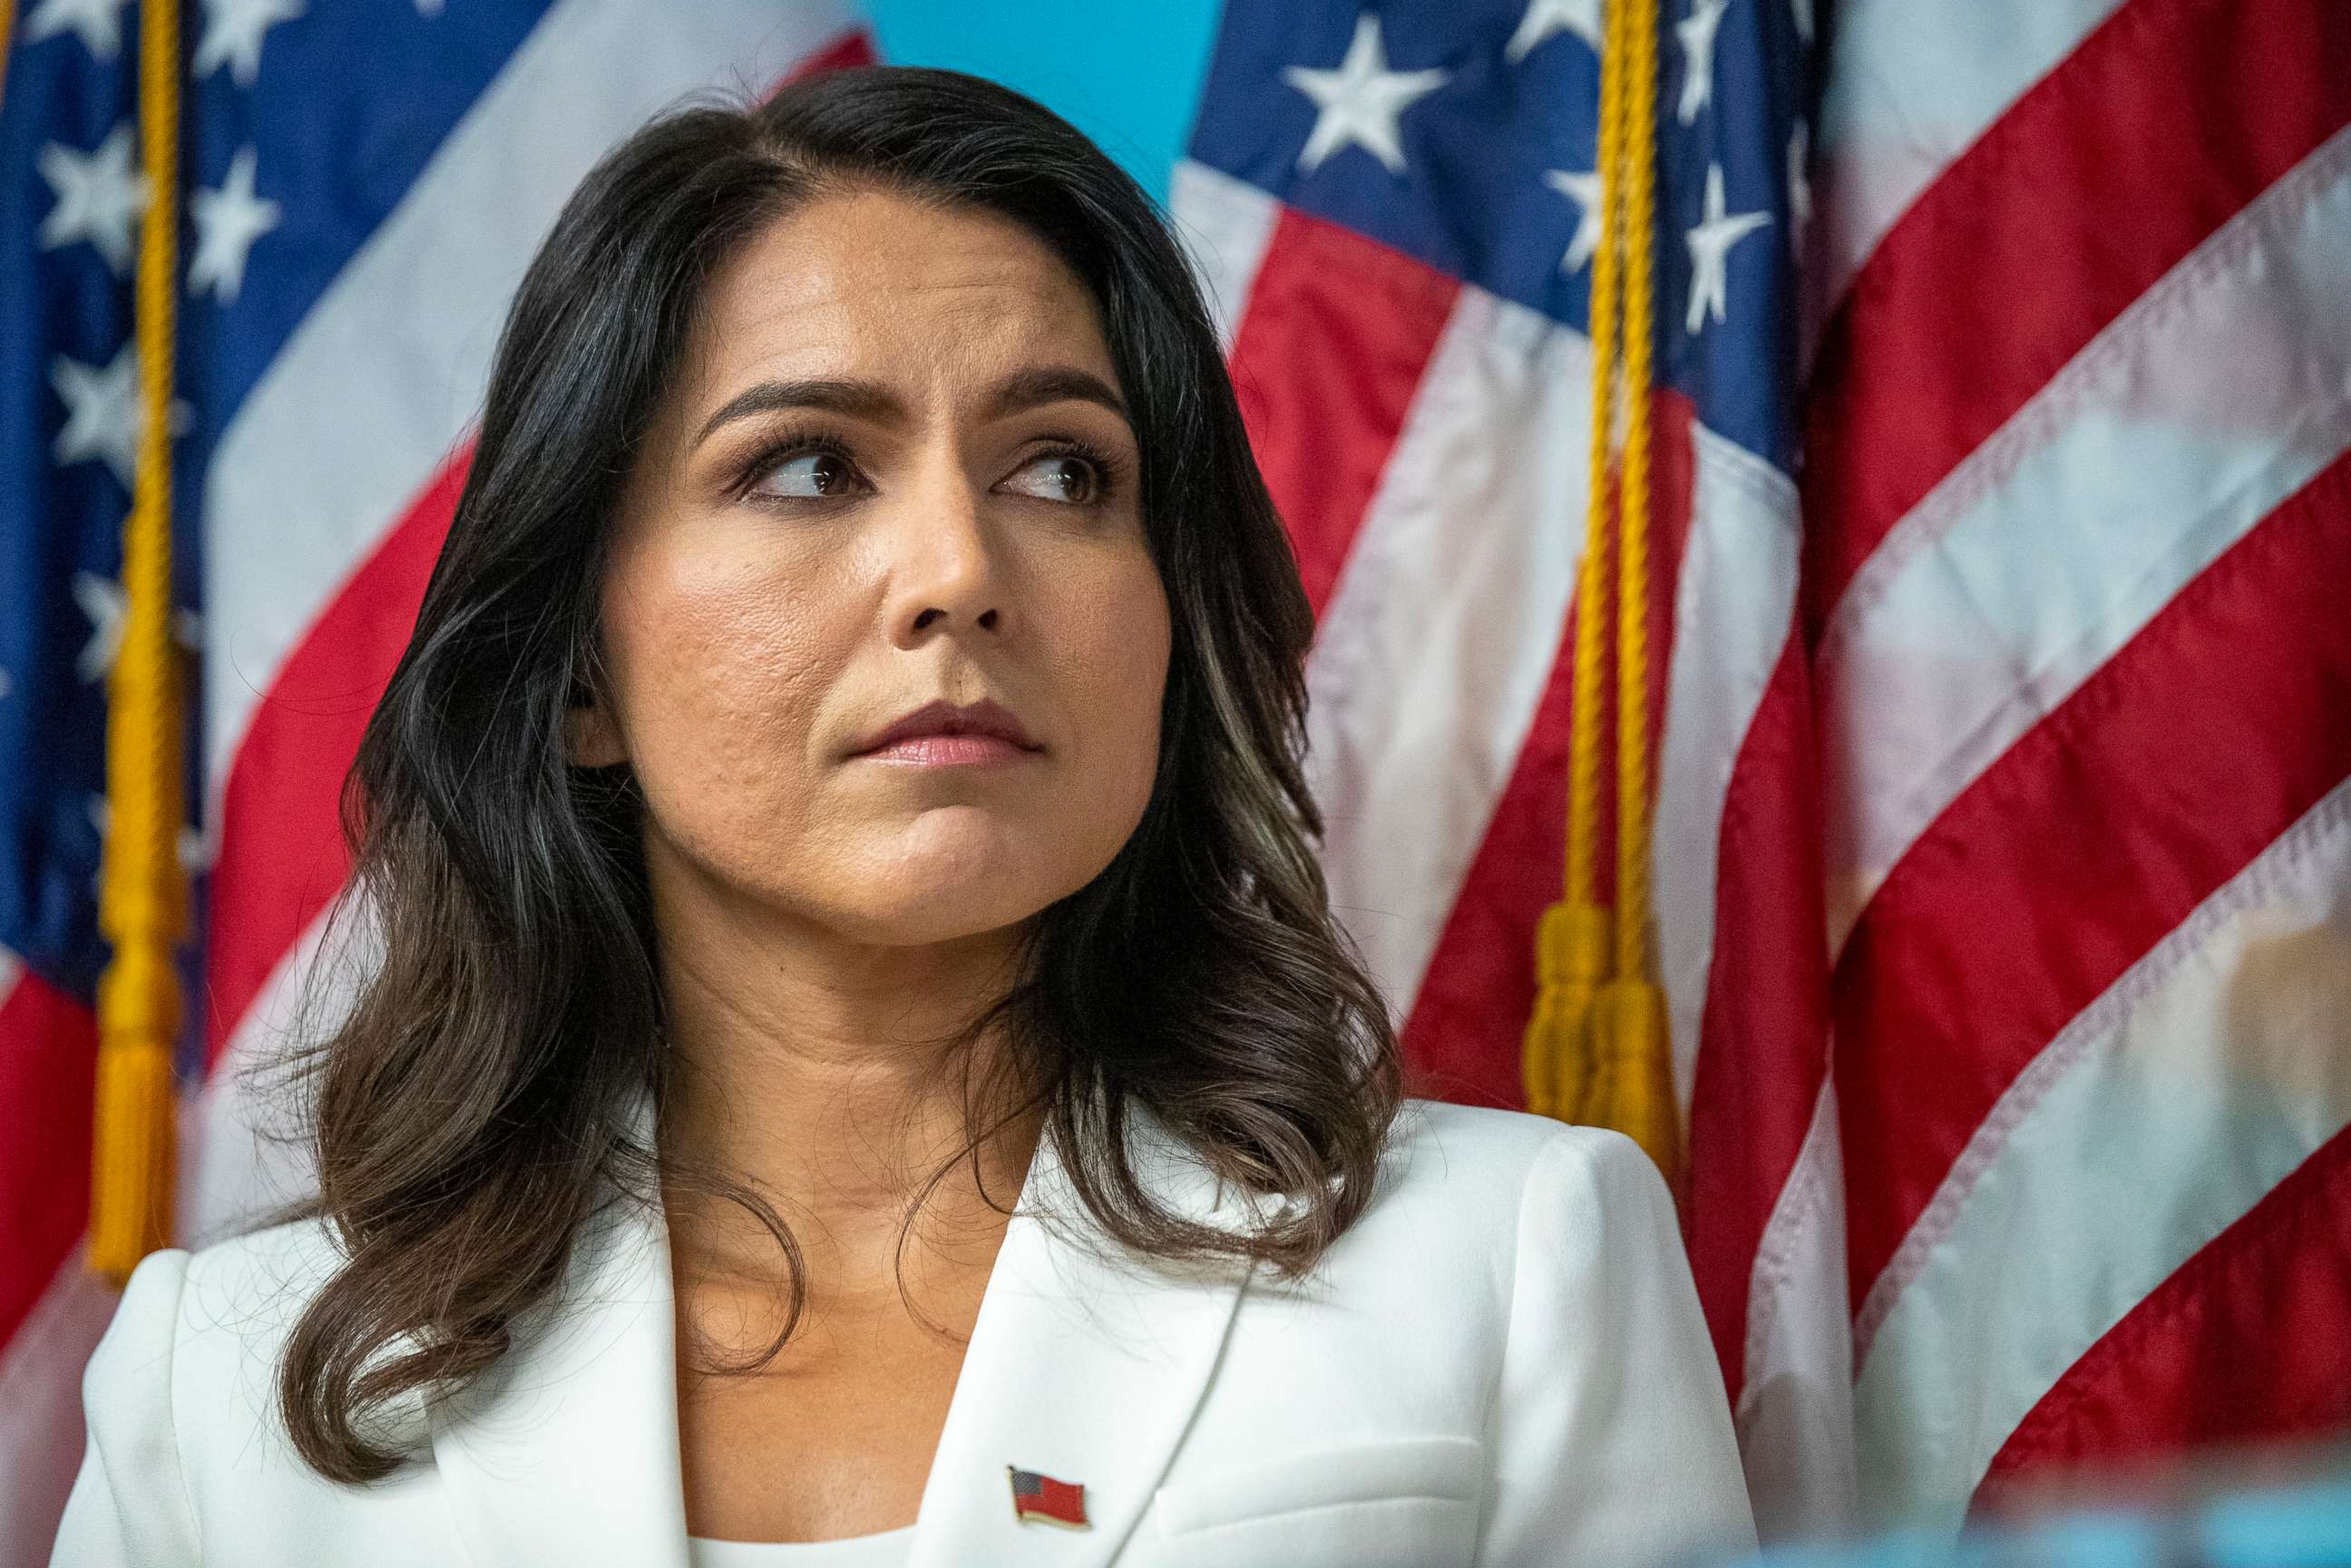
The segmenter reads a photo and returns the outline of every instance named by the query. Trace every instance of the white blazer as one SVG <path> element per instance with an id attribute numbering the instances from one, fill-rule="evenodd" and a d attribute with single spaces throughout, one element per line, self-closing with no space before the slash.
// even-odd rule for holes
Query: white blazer
<path id="1" fill-rule="evenodd" d="M 1081 1218 L 1045 1139 L 988 1281 L 914 1521 L 911 1568 L 998 1563 L 1095 1568 L 1517 1565 L 1635 1568 L 1751 1549 L 1755 1536 L 1725 1395 L 1661 1176 L 1629 1139 L 1528 1115 L 1410 1101 L 1398 1123 L 1373 1204 L 1303 1282 L 1214 1281 L 1132 1264 Z M 479 1568 L 687 1568 L 667 1231 L 658 1207 L 614 1204 L 575 1248 L 567 1295 L 451 1412 L 421 1424 L 413 1460 L 371 1487 L 325 1481 L 298 1461 L 273 1412 L 275 1359 L 296 1312 L 337 1261 L 323 1223 L 294 1224 L 141 1261 L 83 1379 L 89 1441 L 56 1544 L 52 1568 L 404 1568 L 456 1563 Z M 1145 1126 L 1145 1181 L 1180 1212 L 1215 1223 L 1242 1209 L 1165 1134 Z M 1083 1485 L 1089 1529 L 1066 1530 L 1015 1517 L 1008 1465 Z"/>

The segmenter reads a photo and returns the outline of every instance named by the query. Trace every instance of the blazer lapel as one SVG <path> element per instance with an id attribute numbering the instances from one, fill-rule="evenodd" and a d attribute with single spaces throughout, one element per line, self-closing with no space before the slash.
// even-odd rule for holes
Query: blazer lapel
<path id="1" fill-rule="evenodd" d="M 1158 1269 L 1127 1259 L 1082 1215 L 1050 1138 L 1042 1140 L 989 1280 L 921 1503 L 908 1568 L 998 1561 L 1094 1568 L 1113 1559 L 1136 1524 L 1209 1383 L 1242 1289 L 1238 1269 L 1212 1276 Z M 1175 1141 L 1144 1117 L 1135 1143 L 1145 1186 L 1180 1216 L 1214 1224 L 1237 1212 L 1210 1174 L 1184 1156 Z M 1008 1466 L 1083 1485 L 1088 1528 L 1074 1531 L 1017 1519 Z"/>
<path id="2" fill-rule="evenodd" d="M 1041 1140 L 988 1281 L 920 1505 L 909 1568 L 1010 1559 L 1066 1568 L 1100 1568 L 1116 1555 L 1142 1514 L 1210 1380 L 1243 1286 L 1243 1270 L 1177 1270 L 1127 1259 L 1083 1214 L 1050 1137 Z M 618 1198 L 584 1230 L 569 1267 L 560 1309 L 465 1391 L 431 1430 L 434 1455 L 460 1535 L 479 1568 L 559 1563 L 569 1568 L 688 1568 L 676 1403 L 674 1313 L 666 1221 L 660 1208 Z M 1139 1117 L 1133 1145 L 1145 1186 L 1177 1215 L 1209 1225 L 1235 1219 L 1244 1209 L 1148 1115 Z M 1083 1485 L 1088 1527 L 1075 1531 L 1017 1519 L 1008 1466 Z"/>
<path id="3" fill-rule="evenodd" d="M 688 1568 L 676 1404 L 673 1290 L 666 1228 L 660 1209 L 618 1198 L 586 1227 L 573 1254 L 559 1310 L 539 1332 L 524 1336 L 431 1432 L 434 1458 L 460 1534 L 479 1568 L 559 1563 L 567 1568 Z"/>

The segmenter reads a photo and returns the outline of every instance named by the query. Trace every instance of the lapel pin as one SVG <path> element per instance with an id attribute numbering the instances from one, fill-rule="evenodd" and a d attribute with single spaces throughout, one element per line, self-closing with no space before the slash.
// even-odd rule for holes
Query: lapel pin
<path id="1" fill-rule="evenodd" d="M 1023 1522 L 1040 1521 L 1080 1530 L 1092 1528 L 1085 1513 L 1082 1484 L 1066 1482 L 1038 1473 L 1007 1466 L 1016 1519 Z"/>

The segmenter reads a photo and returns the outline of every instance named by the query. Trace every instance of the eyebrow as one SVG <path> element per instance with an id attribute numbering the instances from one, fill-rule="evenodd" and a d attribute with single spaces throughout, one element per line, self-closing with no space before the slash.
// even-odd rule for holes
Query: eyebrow
<path id="1" fill-rule="evenodd" d="M 904 416 L 904 405 L 887 388 L 872 382 L 835 379 L 758 382 L 737 394 L 714 413 L 697 433 L 694 444 L 698 447 L 715 430 L 735 420 L 767 413 L 809 408 L 825 410 L 850 417 L 883 421 Z M 1073 366 L 1038 367 L 1015 372 L 996 384 L 984 406 L 984 417 L 998 418 L 1057 402 L 1077 401 L 1095 403 L 1131 423 L 1129 411 L 1118 392 L 1098 376 Z"/>

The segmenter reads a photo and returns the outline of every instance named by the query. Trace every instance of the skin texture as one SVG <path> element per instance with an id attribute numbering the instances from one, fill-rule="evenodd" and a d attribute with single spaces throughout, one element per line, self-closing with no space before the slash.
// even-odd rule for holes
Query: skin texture
<path id="1" fill-rule="evenodd" d="M 660 1135 L 761 1185 L 806 1249 L 808 1314 L 780 1356 L 756 1377 L 705 1376 L 685 1354 L 692 1331 L 732 1358 L 763 1347 L 783 1325 L 782 1260 L 769 1237 L 734 1207 L 666 1193 L 678 1310 L 681 1450 L 691 1533 L 753 1542 L 831 1540 L 912 1523 L 1006 1220 L 960 1166 L 923 1204 L 900 1264 L 899 1239 L 916 1191 L 964 1140 L 962 1080 L 930 1042 L 1001 992 L 1016 937 L 1045 907 L 1092 882 L 1133 833 L 1153 788 L 1169 648 L 1169 611 L 1135 504 L 1138 451 L 1122 413 L 1061 392 L 1022 407 L 1001 397 L 1012 378 L 1072 371 L 1119 386 L 1090 296 L 1047 246 L 1008 220 L 872 192 L 825 196 L 757 235 L 713 278 L 688 357 L 630 472 L 601 595 L 607 696 L 575 714 L 568 745 L 581 765 L 631 764 L 646 799 L 645 849 L 681 1083 Z M 1043 749 L 1006 764 L 925 769 L 851 755 L 866 737 L 922 703 L 986 698 L 1010 708 Z M 705 425 L 748 388 L 815 381 L 864 384 L 851 408 L 783 407 Z M 978 1165 L 998 1206 L 1016 1197 L 1039 1134 L 1031 1118 L 987 1145 Z M 768 455 L 781 439 L 829 441 L 831 455 Z"/>

